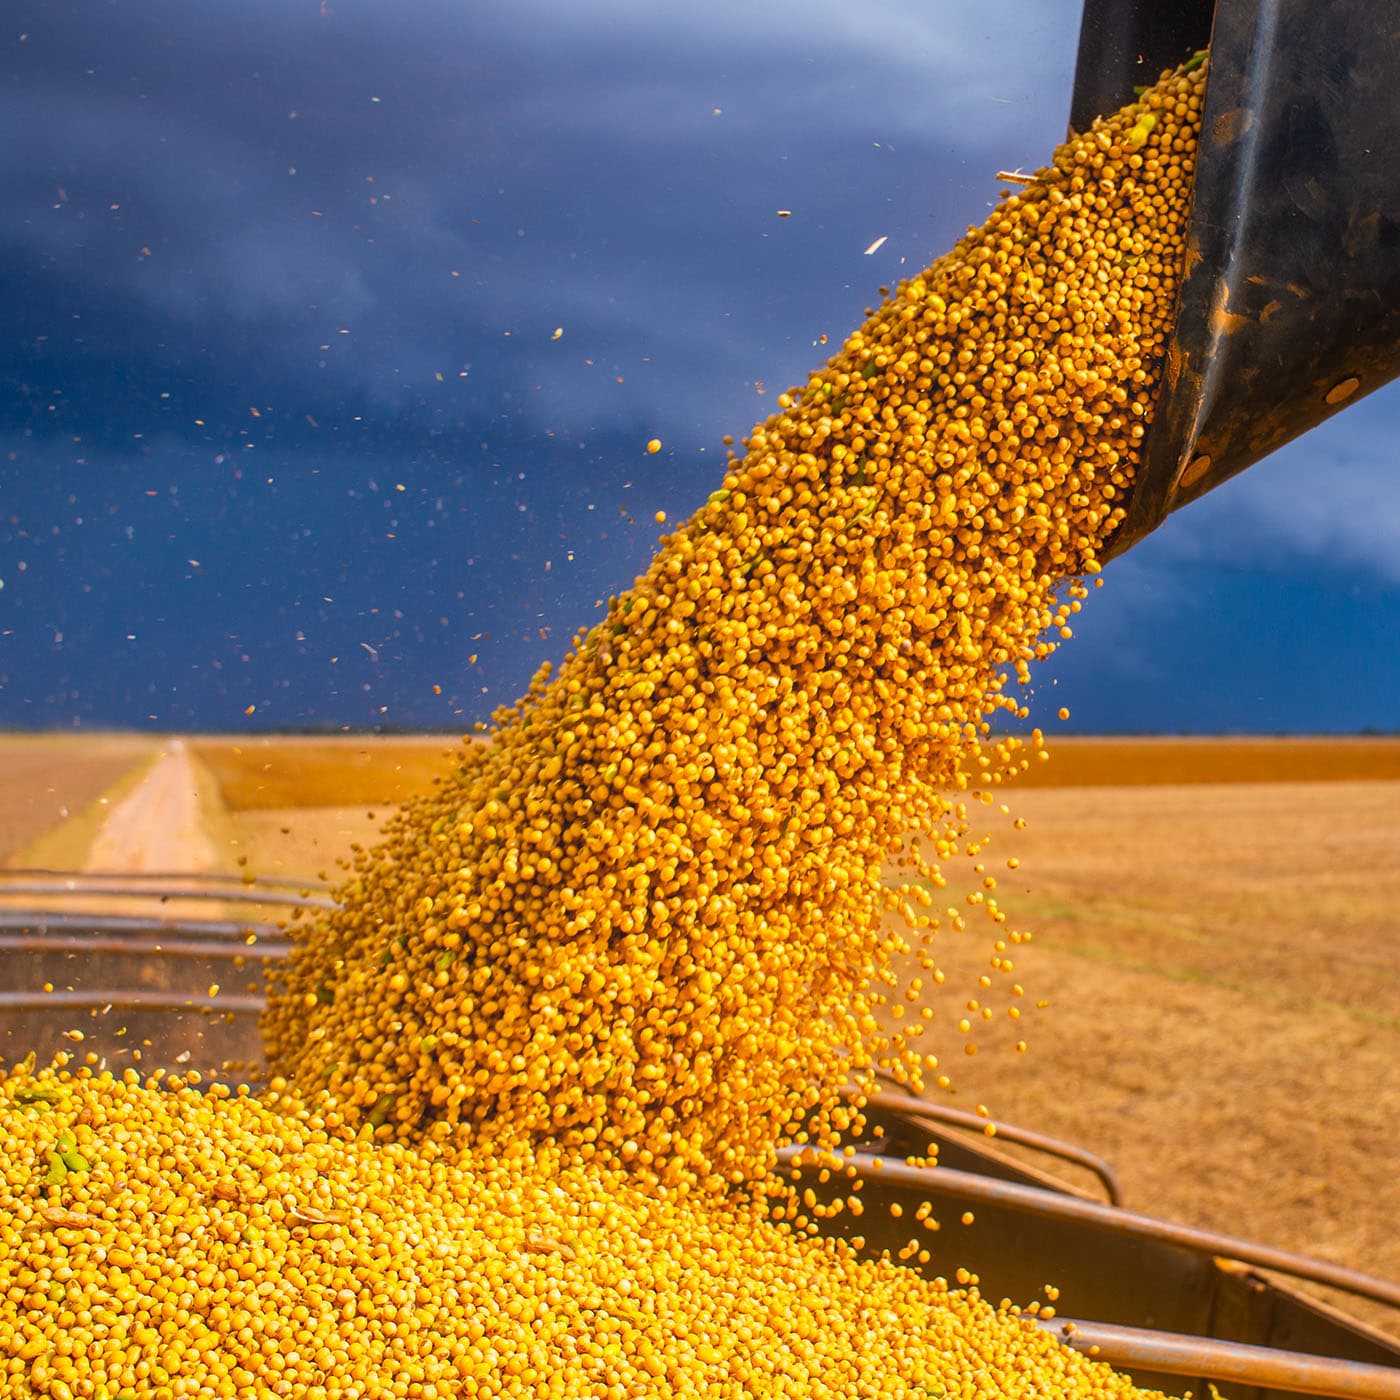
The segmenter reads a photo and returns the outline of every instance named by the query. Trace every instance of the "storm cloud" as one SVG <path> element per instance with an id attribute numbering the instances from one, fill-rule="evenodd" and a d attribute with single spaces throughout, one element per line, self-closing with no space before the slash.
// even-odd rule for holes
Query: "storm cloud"
<path id="1" fill-rule="evenodd" d="M 513 697 L 650 557 L 658 508 L 679 518 L 703 500 L 723 469 L 722 434 L 743 434 L 852 327 L 885 286 L 925 265 L 996 201 L 996 170 L 1040 164 L 1064 131 L 1079 14 L 1074 3 L 718 4 L 702 7 L 526 0 L 510 6 L 253 1 L 230 7 L 30 0 L 10 8 L 0 50 L 0 119 L 24 137 L 0 147 L 0 291 L 10 329 L 0 345 L 0 722 L 25 725 L 466 724 Z M 1098 727 L 1140 728 L 1144 675 L 1185 727 L 1229 727 L 1243 685 L 1212 599 L 1225 569 L 1251 599 L 1314 596 L 1279 625 L 1340 631 L 1307 580 L 1339 578 L 1376 625 L 1396 601 L 1399 524 L 1384 492 L 1400 400 L 1384 391 L 1186 513 L 1116 567 L 1045 686 L 1090 688 Z M 1269 716 L 1295 728 L 1382 722 L 1394 709 L 1377 687 L 1371 708 Z M 1172 679 L 1192 653 L 1214 657 L 1210 692 Z M 1155 619 L 1155 658 L 1142 654 L 1141 619 Z"/>

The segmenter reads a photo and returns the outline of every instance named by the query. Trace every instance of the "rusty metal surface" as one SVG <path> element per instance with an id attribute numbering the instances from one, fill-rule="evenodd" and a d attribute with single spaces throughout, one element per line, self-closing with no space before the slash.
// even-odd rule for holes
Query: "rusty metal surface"
<path id="1" fill-rule="evenodd" d="M 1207 1378 L 1219 1384 L 1244 1385 L 1296 1394 L 1333 1397 L 1337 1400 L 1400 1400 L 1400 1368 L 1390 1367 L 1175 1333 L 1059 1317 L 1040 1321 L 1040 1326 L 1058 1336 L 1065 1344 L 1125 1371 L 1146 1369 L 1159 1374 Z"/>

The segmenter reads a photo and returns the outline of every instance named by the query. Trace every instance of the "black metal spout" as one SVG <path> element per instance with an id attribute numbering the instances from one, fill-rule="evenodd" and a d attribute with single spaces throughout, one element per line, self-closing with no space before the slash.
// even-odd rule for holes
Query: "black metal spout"
<path id="1" fill-rule="evenodd" d="M 1077 130 L 1132 100 L 1135 88 L 1209 46 L 1206 101 L 1178 314 L 1155 411 L 1125 523 L 1109 544 L 1108 555 L 1120 554 L 1177 510 L 1400 373 L 1400 11 L 1374 0 L 1085 0 L 1071 121 Z"/>

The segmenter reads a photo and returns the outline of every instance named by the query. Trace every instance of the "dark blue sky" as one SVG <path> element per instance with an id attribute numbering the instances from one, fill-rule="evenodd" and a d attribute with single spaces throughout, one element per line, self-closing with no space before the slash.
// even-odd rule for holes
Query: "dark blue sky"
<path id="1" fill-rule="evenodd" d="M 860 319 L 877 290 L 929 262 L 995 202 L 997 169 L 1036 166 L 1064 133 L 1079 13 L 1070 0 L 658 4 L 651 0 L 516 0 L 505 7 L 433 0 L 256 0 L 197 8 L 179 0 L 17 0 L 0 36 L 0 308 L 0 725 L 239 729 L 307 724 L 464 726 L 507 700 L 642 568 L 656 543 L 658 508 L 679 519 L 704 500 L 722 472 L 724 432 L 742 435 Z M 1074 730 L 1271 731 L 1400 728 L 1400 506 L 1395 488 L 1400 393 L 1385 389 L 1180 515 L 1109 570 L 1069 645 L 1037 681 L 1038 718 L 1068 703 Z"/>

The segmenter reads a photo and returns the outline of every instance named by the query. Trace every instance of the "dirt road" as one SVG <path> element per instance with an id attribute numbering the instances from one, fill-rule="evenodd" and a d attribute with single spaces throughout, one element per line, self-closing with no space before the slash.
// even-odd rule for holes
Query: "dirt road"
<path id="1" fill-rule="evenodd" d="M 114 806 L 92 843 L 83 864 L 83 871 L 133 875 L 156 873 L 182 875 L 219 871 L 219 854 L 209 834 L 203 805 L 215 799 L 212 791 L 202 791 L 202 782 L 183 739 L 171 737 L 139 785 Z M 121 912 L 166 918 L 217 917 L 225 912 L 221 906 L 209 901 L 128 898 L 121 897 Z M 94 907 L 111 907 L 111 898 L 98 898 Z M 130 881 L 133 894 L 141 893 L 140 881 Z M 82 907 L 81 898 L 65 907 Z"/>
<path id="2" fill-rule="evenodd" d="M 152 872 L 207 872 L 218 868 L 217 854 L 201 821 L 199 786 L 183 739 L 170 739 L 142 782 L 123 800 L 115 806 L 89 850 L 84 869 L 91 871 Z"/>

